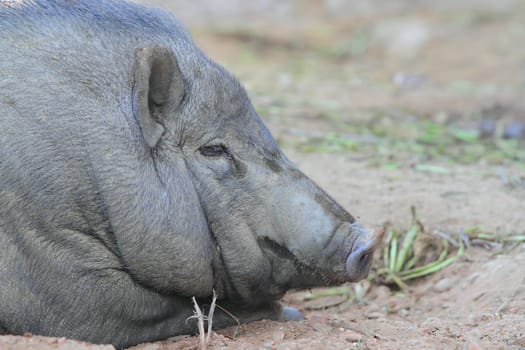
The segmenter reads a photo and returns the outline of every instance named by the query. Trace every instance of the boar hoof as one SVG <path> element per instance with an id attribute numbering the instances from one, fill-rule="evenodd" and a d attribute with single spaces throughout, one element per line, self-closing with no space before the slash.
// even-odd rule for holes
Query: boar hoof
<path id="1" fill-rule="evenodd" d="M 292 307 L 288 307 L 286 306 L 282 308 L 281 316 L 280 317 L 280 321 L 300 321 L 304 319 L 304 315 L 296 309 Z"/>

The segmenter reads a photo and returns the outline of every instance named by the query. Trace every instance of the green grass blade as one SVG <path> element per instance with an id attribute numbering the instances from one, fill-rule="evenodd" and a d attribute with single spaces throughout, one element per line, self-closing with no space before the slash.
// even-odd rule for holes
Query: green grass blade
<path id="1" fill-rule="evenodd" d="M 525 242 L 525 235 L 512 235 L 514 236 L 510 236 L 502 237 L 501 240 L 505 242 Z"/>
<path id="2" fill-rule="evenodd" d="M 398 243 L 397 238 L 393 238 L 391 243 L 390 246 L 390 252 L 389 263 L 389 267 L 392 272 L 395 272 L 396 263 L 397 259 L 397 247 Z"/>
<path id="3" fill-rule="evenodd" d="M 396 261 L 395 267 L 395 271 L 398 272 L 402 270 L 405 263 L 412 248 L 413 243 L 419 231 L 416 223 L 412 225 L 412 226 L 405 236 L 404 240 Z"/>
<path id="4" fill-rule="evenodd" d="M 413 268 L 415 264 L 416 258 L 417 257 L 412 257 L 405 265 L 405 267 L 404 265 L 405 270 L 409 270 Z"/>
<path id="5" fill-rule="evenodd" d="M 443 249 L 438 258 L 434 261 L 423 266 L 421 266 L 411 269 L 407 269 L 399 273 L 400 277 L 403 278 L 407 275 L 415 274 L 433 267 L 434 265 L 438 265 L 442 262 L 444 261 L 448 254 L 448 250 L 449 246 L 448 242 L 445 240 L 443 240 Z"/>
<path id="6" fill-rule="evenodd" d="M 440 256 L 438 260 L 432 263 L 426 265 L 417 269 L 413 269 L 412 271 L 408 271 L 400 277 L 403 281 L 420 277 L 436 272 L 449 265 L 462 255 L 463 255 L 465 247 L 461 241 L 460 246 L 456 255 L 445 260 L 441 260 L 448 254 L 448 241 L 446 245 L 444 240 L 444 249 Z"/>
<path id="7" fill-rule="evenodd" d="M 388 244 L 384 246 L 383 251 L 383 262 L 384 266 L 388 268 L 390 266 L 389 261 L 389 246 Z"/>
<path id="8" fill-rule="evenodd" d="M 492 241 L 497 241 L 498 239 L 496 235 L 483 233 L 479 233 L 475 235 L 474 238 L 483 240 Z"/>
<path id="9" fill-rule="evenodd" d="M 389 268 L 390 264 L 389 262 L 390 244 L 393 237 L 393 229 L 389 227 L 387 236 L 383 250 L 383 265 L 387 268 Z"/>
<path id="10" fill-rule="evenodd" d="M 425 265 L 423 269 L 415 273 L 405 275 L 401 277 L 400 278 L 404 281 L 421 277 L 431 274 L 438 271 L 454 262 L 455 261 L 457 257 L 455 256 L 440 262 L 437 264 L 432 263 L 430 264 Z"/>
<path id="11" fill-rule="evenodd" d="M 391 274 L 387 277 L 389 277 L 391 281 L 392 281 L 401 289 L 405 289 L 407 286 L 398 276 L 394 274 Z"/>
<path id="12" fill-rule="evenodd" d="M 411 227 L 405 236 L 403 240 L 403 244 L 397 258 L 395 266 L 395 272 L 399 272 L 403 270 L 403 266 L 409 258 L 409 255 L 412 249 L 414 241 L 420 230 L 420 226 L 418 221 L 416 209 L 414 206 L 410 206 L 412 219 Z"/>
<path id="13" fill-rule="evenodd" d="M 342 287 L 337 287 L 326 289 L 320 290 L 305 296 L 304 296 L 303 300 L 306 301 L 312 300 L 323 297 L 332 296 L 344 296 L 346 297 L 350 295 L 351 291 L 351 289 L 347 286 L 340 286 Z"/>

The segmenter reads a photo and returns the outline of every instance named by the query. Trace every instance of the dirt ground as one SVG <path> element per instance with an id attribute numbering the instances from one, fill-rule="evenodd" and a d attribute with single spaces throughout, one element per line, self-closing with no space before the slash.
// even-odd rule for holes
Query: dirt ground
<path id="1" fill-rule="evenodd" d="M 260 113 L 288 155 L 303 170 L 365 224 L 377 229 L 387 222 L 404 229 L 410 224 L 410 207 L 415 206 L 428 232 L 441 231 L 453 236 L 474 228 L 501 236 L 525 233 L 525 28 L 525 3 L 520 1 L 407 1 L 264 1 L 252 2 L 195 0 L 190 5 L 185 1 L 146 1 L 174 11 L 188 25 L 205 52 L 232 71 L 244 83 Z M 284 323 L 261 321 L 213 333 L 210 349 L 525 349 L 525 243 L 503 246 L 497 244 L 470 247 L 460 259 L 444 270 L 410 284 L 407 290 L 398 291 L 373 283 L 360 283 L 361 297 L 340 307 L 311 310 L 342 297 L 328 297 L 305 302 L 304 297 L 318 290 L 293 292 L 286 295 L 283 302 L 305 312 L 305 321 Z M 100 348 L 63 339 L 0 336 L 0 348 L 15 349 Z M 136 350 L 185 349 L 198 348 L 196 336 L 136 346 Z M 514 140 L 503 140 L 511 133 Z"/>

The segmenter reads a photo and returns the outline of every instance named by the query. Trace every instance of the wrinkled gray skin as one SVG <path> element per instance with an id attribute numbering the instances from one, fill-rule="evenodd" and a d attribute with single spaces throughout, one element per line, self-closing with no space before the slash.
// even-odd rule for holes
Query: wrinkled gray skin
<path id="1" fill-rule="evenodd" d="M 288 161 L 255 111 L 242 87 L 229 73 L 206 57 L 193 43 L 179 23 L 164 12 L 121 1 L 65 0 L 0 2 L 0 272 L 0 331 L 17 334 L 30 333 L 74 338 L 99 343 L 111 343 L 119 347 L 195 332 L 195 322 L 185 320 L 192 315 L 191 295 L 207 304 L 214 288 L 220 298 L 218 303 L 245 321 L 263 318 L 294 319 L 300 315 L 276 303 L 286 290 L 358 280 L 367 274 L 375 241 L 370 232 Z M 219 310 L 214 317 L 214 327 L 224 327 L 235 322 Z"/>

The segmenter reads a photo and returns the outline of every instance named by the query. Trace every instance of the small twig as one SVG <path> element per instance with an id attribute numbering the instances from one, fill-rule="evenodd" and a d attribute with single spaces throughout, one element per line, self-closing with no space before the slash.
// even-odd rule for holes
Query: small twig
<path id="1" fill-rule="evenodd" d="M 503 248 L 503 244 L 486 240 L 482 239 L 480 239 L 474 238 L 476 239 L 471 239 L 471 245 L 474 246 L 480 246 L 486 249 L 499 249 Z"/>
<path id="2" fill-rule="evenodd" d="M 506 173 L 505 169 L 502 167 L 498 167 L 497 171 L 498 175 L 499 176 L 501 180 L 505 185 L 509 183 L 509 178 Z"/>
<path id="3" fill-rule="evenodd" d="M 192 299 L 194 306 L 194 315 L 193 317 L 197 318 L 198 323 L 199 337 L 200 342 L 199 349 L 202 350 L 206 350 L 207 348 L 204 327 L 204 316 L 194 296 Z"/>
<path id="4" fill-rule="evenodd" d="M 236 337 L 238 335 L 239 329 L 241 325 L 240 320 L 235 316 L 227 310 L 221 306 L 217 304 L 215 306 L 224 312 L 234 320 L 237 324 L 236 328 L 234 332 L 234 337 Z"/>
<path id="5" fill-rule="evenodd" d="M 496 309 L 495 314 L 498 314 L 503 312 L 515 298 L 517 296 L 518 292 L 518 290 L 516 290 L 511 297 L 506 300 Z M 525 283 L 525 278 L 524 281 Z"/>
<path id="6" fill-rule="evenodd" d="M 344 328 L 360 334 L 367 337 L 372 338 L 376 337 L 376 334 L 373 333 L 367 330 L 363 330 L 363 329 L 357 327 L 345 326 Z M 381 336 L 378 336 L 378 338 L 382 338 L 385 339 Z"/>
<path id="7" fill-rule="evenodd" d="M 210 339 L 212 332 L 212 328 L 214 311 L 216 306 L 216 302 L 217 296 L 215 291 L 213 288 L 213 295 L 212 300 L 208 314 L 207 321 L 208 319 L 208 329 L 206 337 L 206 344 L 209 344 Z"/>
<path id="8" fill-rule="evenodd" d="M 387 337 L 385 337 L 377 333 L 376 332 L 373 336 L 373 338 L 375 338 L 382 341 L 388 341 L 391 339 Z"/>
<path id="9" fill-rule="evenodd" d="M 460 240 L 463 241 L 464 244 L 466 248 L 470 248 L 471 244 L 470 238 L 463 230 L 460 234 Z"/>
<path id="10" fill-rule="evenodd" d="M 509 300 L 504 301 L 497 309 L 496 308 L 495 314 L 499 314 L 507 308 L 509 304 Z"/>
<path id="11" fill-rule="evenodd" d="M 437 236 L 443 239 L 448 241 L 451 245 L 457 248 L 459 247 L 459 243 L 448 234 L 444 232 L 437 230 L 436 229 L 433 233 L 433 235 Z"/>

